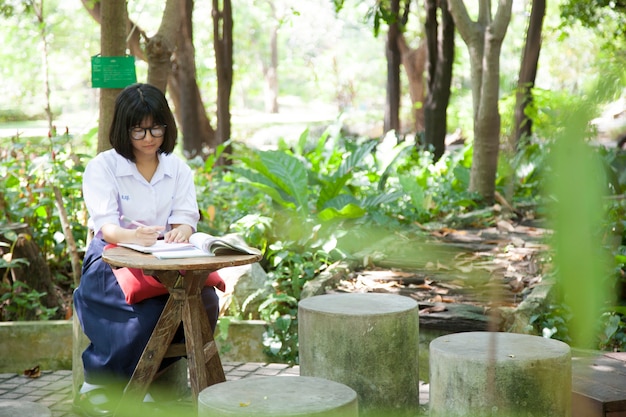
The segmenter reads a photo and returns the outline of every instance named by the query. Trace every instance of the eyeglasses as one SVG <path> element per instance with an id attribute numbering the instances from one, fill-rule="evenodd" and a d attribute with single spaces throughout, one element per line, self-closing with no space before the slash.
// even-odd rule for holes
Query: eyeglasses
<path id="1" fill-rule="evenodd" d="M 155 138 L 159 138 L 164 136 L 165 130 L 167 126 L 165 125 L 156 125 L 148 128 L 136 127 L 130 128 L 130 135 L 133 140 L 143 140 L 146 135 L 149 129 L 151 135 Z"/>

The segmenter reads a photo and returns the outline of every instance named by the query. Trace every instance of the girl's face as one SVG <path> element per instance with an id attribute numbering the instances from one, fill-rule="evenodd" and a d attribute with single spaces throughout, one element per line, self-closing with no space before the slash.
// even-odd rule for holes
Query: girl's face
<path id="1" fill-rule="evenodd" d="M 135 126 L 130 129 L 129 135 L 133 148 L 133 152 L 136 159 L 148 157 L 154 157 L 163 143 L 166 126 L 160 125 L 154 125 L 151 118 L 145 118 L 139 126 Z"/>

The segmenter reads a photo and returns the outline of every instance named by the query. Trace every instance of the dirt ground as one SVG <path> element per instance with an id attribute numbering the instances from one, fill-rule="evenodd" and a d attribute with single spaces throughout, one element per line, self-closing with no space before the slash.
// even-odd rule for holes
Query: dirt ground
<path id="1" fill-rule="evenodd" d="M 517 224 L 509 220 L 499 220 L 496 227 L 468 230 L 442 228 L 430 231 L 428 241 L 416 250 L 406 250 L 406 242 L 398 242 L 394 236 L 387 242 L 379 242 L 379 246 L 390 248 L 386 253 L 394 253 L 376 260 L 371 264 L 349 274 L 336 285 L 332 292 L 372 292 L 391 293 L 409 296 L 420 303 L 432 305 L 429 309 L 436 311 L 446 310 L 445 304 L 464 304 L 478 306 L 516 306 L 543 280 L 547 267 L 548 246 L 546 242 L 552 232 L 544 228 Z"/>

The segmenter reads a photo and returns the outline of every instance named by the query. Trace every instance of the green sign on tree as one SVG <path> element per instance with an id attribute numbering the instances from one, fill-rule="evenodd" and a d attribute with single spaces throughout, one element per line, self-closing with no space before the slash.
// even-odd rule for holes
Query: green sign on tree
<path id="1" fill-rule="evenodd" d="M 98 55 L 91 57 L 92 85 L 93 88 L 123 88 L 136 82 L 135 59 L 133 56 L 109 56 L 105 57 Z"/>

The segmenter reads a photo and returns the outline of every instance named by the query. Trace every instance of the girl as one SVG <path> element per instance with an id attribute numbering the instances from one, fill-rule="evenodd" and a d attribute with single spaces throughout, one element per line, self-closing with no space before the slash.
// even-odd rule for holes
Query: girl
<path id="1" fill-rule="evenodd" d="M 124 89 L 117 98 L 110 133 L 110 142 L 113 149 L 101 153 L 88 163 L 83 178 L 83 193 L 89 216 L 88 226 L 94 233 L 94 237 L 85 255 L 81 281 L 74 294 L 75 310 L 84 331 L 91 343 L 82 355 L 85 381 L 75 402 L 79 411 L 88 416 L 112 416 L 116 405 L 112 399 L 122 394 L 113 387 L 124 386 L 130 378 L 166 302 L 167 295 L 151 298 L 129 305 L 109 265 L 100 258 L 106 244 L 133 243 L 150 246 L 161 236 L 167 242 L 185 242 L 196 229 L 199 216 L 192 171 L 186 163 L 172 154 L 176 143 L 178 129 L 164 94 L 153 85 L 135 84 Z M 205 287 L 202 296 L 211 326 L 215 328 L 219 309 L 218 298 L 213 287 Z M 122 215 L 148 226 L 142 227 L 119 222 Z M 183 336 L 180 330 L 176 340 Z"/>

